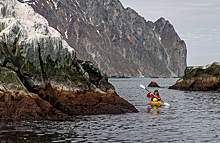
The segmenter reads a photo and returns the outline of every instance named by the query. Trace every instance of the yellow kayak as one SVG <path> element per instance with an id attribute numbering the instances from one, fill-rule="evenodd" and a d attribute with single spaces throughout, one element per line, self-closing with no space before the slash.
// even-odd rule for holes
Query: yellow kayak
<path id="1" fill-rule="evenodd" d="M 162 102 L 160 101 L 155 102 L 153 101 L 149 101 L 148 104 L 154 106 L 161 106 L 162 104 Z"/>

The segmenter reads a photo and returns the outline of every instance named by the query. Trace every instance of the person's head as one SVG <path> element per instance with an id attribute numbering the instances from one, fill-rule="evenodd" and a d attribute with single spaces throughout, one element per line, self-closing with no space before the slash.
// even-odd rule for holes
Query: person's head
<path id="1" fill-rule="evenodd" d="M 155 90 L 154 93 L 155 95 L 159 95 L 159 94 L 158 90 Z"/>

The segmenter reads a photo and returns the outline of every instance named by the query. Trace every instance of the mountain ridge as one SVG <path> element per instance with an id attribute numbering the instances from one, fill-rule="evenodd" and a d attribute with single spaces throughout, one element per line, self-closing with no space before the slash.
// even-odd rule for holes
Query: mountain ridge
<path id="1" fill-rule="evenodd" d="M 93 0 L 89 1 L 83 0 L 78 1 L 76 0 L 50 0 L 46 1 L 39 0 L 29 3 L 35 10 L 49 21 L 49 25 L 58 30 L 65 39 L 69 45 L 75 49 L 78 58 L 84 60 L 88 60 L 93 62 L 106 72 L 108 76 L 121 76 L 123 75 L 131 77 L 179 77 L 184 75 L 184 70 L 186 67 L 186 52 L 187 52 L 185 43 L 177 34 L 172 24 L 163 18 L 158 19 L 156 22 L 147 21 L 134 10 L 130 8 L 124 8 L 119 0 Z"/>

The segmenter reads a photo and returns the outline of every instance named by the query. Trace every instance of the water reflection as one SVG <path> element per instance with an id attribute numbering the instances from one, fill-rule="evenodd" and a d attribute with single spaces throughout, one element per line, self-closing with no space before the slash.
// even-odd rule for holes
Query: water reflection
<path id="1" fill-rule="evenodd" d="M 157 115 L 161 113 L 161 108 L 160 110 L 161 106 L 148 106 L 147 109 L 147 113 L 154 115 Z"/>
<path id="2" fill-rule="evenodd" d="M 0 142 L 219 142 L 220 138 L 220 93 L 204 92 L 188 92 L 173 90 L 169 90 L 167 86 L 174 84 L 177 79 L 162 79 L 164 78 L 153 79 L 164 88 L 158 89 L 164 102 L 171 104 L 169 108 L 163 107 L 149 106 L 148 103 L 149 99 L 146 97 L 147 91 L 140 89 L 139 84 L 148 85 L 152 79 L 143 78 L 135 79 L 110 79 L 110 81 L 116 88 L 119 95 L 133 104 L 140 112 L 138 113 L 131 113 L 119 115 L 108 115 L 86 116 L 73 116 L 72 121 L 60 122 L 56 121 L 50 122 L 23 122 L 18 125 L 0 125 Z M 152 92 L 155 88 L 149 88 Z"/>

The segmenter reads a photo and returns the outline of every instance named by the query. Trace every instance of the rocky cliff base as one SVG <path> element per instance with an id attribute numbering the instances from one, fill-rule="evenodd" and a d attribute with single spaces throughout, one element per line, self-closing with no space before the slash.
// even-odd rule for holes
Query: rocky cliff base
<path id="1" fill-rule="evenodd" d="M 21 91 L 12 91 L 0 90 L 0 121 L 3 122 L 28 121 L 33 121 L 38 120 L 36 121 L 47 120 L 70 120 L 73 115 L 87 115 L 91 114 L 95 115 L 100 114 L 119 114 L 129 112 L 138 112 L 133 105 L 132 105 L 117 95 L 117 93 L 105 93 L 105 94 L 90 92 L 84 92 L 86 93 L 80 92 L 76 93 L 64 91 L 61 91 L 52 87 L 48 82 L 44 87 L 40 86 L 36 86 L 33 90 L 37 93 L 28 93 Z"/>
<path id="2" fill-rule="evenodd" d="M 198 91 L 220 91 L 220 63 L 215 62 L 215 63 L 204 66 L 198 67 L 189 67 L 185 69 L 185 76 L 177 81 L 173 86 L 169 87 L 169 89 L 185 90 Z"/>

